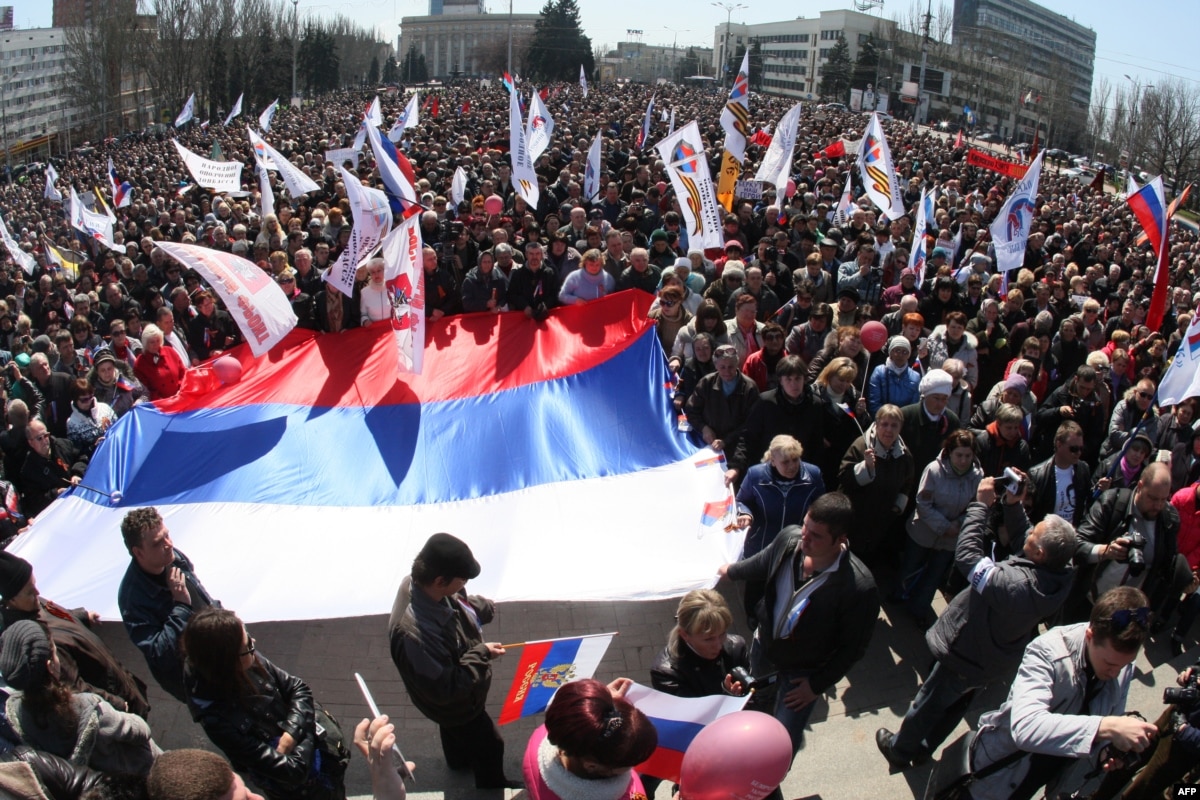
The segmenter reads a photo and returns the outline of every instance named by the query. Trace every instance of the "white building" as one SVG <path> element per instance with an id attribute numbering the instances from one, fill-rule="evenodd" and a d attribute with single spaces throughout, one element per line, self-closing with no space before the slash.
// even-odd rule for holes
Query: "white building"
<path id="1" fill-rule="evenodd" d="M 659 79 L 674 80 L 677 66 L 686 58 L 690 49 L 698 60 L 700 74 L 708 74 L 713 57 L 712 51 L 708 48 L 668 45 L 654 45 L 637 42 L 618 42 L 616 49 L 608 52 L 605 63 L 613 64 L 615 68 L 613 78 L 642 82 L 653 82 Z"/>
<path id="2" fill-rule="evenodd" d="M 499 59 L 500 69 L 496 69 L 497 56 L 506 52 L 511 25 L 514 69 L 533 34 L 535 22 L 541 18 L 541 14 L 486 14 L 452 11 L 449 4 L 442 9 L 445 13 L 425 16 L 405 17 L 401 20 L 397 61 L 402 62 L 412 46 L 424 56 L 430 78 L 444 79 L 459 77 L 496 77 L 503 68 L 504 58 Z"/>
<path id="3" fill-rule="evenodd" d="M 713 65 L 716 75 L 728 85 L 728 75 L 723 75 L 723 68 L 727 60 L 726 52 L 733 56 L 757 42 L 761 50 L 762 62 L 762 91 L 767 94 L 806 99 L 815 99 L 825 62 L 840 36 L 846 40 L 852 62 L 857 58 L 860 44 L 882 24 L 886 30 L 892 23 L 874 16 L 849 10 L 821 11 L 820 16 L 751 25 L 733 24 L 728 26 L 728 43 L 726 42 L 727 26 L 721 23 L 714 27 Z"/>
<path id="4" fill-rule="evenodd" d="M 68 72 L 63 28 L 58 28 L 0 31 L 0 122 L 3 137 L 0 150 L 10 151 L 11 159 L 24 160 L 22 153 L 45 147 L 67 126 L 77 124 L 80 114 L 72 105 L 65 87 Z"/>

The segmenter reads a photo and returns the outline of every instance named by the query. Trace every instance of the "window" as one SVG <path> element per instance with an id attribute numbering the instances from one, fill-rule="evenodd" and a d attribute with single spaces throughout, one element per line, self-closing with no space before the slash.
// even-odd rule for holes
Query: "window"
<path id="1" fill-rule="evenodd" d="M 824 30 L 820 32 L 820 37 L 822 41 L 836 41 L 839 37 L 840 31 L 836 30 Z"/>
<path id="2" fill-rule="evenodd" d="M 823 48 L 819 50 L 819 58 L 823 60 L 828 59 L 832 51 L 832 48 Z"/>

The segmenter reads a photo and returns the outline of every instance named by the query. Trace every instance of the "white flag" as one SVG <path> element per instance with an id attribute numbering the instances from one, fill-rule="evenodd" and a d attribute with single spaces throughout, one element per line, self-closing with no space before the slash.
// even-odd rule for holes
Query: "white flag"
<path id="1" fill-rule="evenodd" d="M 451 198 L 454 208 L 457 210 L 464 201 L 467 187 L 467 176 L 463 168 L 460 166 L 456 168 L 451 185 Z"/>
<path id="2" fill-rule="evenodd" d="M 869 198 L 883 213 L 886 218 L 893 220 L 897 219 L 906 213 L 901 196 L 899 182 L 894 169 L 890 151 L 877 114 L 873 112 L 863 138 L 858 157 L 859 170 Z"/>
<path id="3" fill-rule="evenodd" d="M 744 55 L 742 63 L 734 82 L 725 106 L 720 116 L 720 123 L 725 133 L 724 149 L 736 158 L 739 164 L 743 161 L 749 135 L 749 113 L 748 98 L 749 50 Z"/>
<path id="4" fill-rule="evenodd" d="M 555 127 L 554 121 L 539 94 L 536 90 L 531 99 L 526 135 L 530 163 L 535 163 L 540 155 L 548 148 Z"/>
<path id="5" fill-rule="evenodd" d="M 379 98 L 377 94 L 368 106 L 364 114 L 364 121 L 377 127 L 382 125 L 383 122 Z"/>
<path id="6" fill-rule="evenodd" d="M 333 284 L 345 295 L 352 296 L 356 271 L 362 258 L 366 257 L 379 244 L 390 228 L 392 216 L 387 196 L 384 192 L 361 185 L 361 179 L 338 166 L 351 208 L 353 225 L 347 246 L 335 263 L 325 274 L 324 280 Z"/>
<path id="7" fill-rule="evenodd" d="M 835 227 L 842 227 L 849 224 L 851 210 L 853 206 L 852 189 L 852 173 L 848 171 L 847 174 L 844 190 L 835 209 L 832 222 Z"/>
<path id="8" fill-rule="evenodd" d="M 927 200 L 929 196 L 928 191 L 923 190 L 917 206 L 916 223 L 914 228 L 913 239 L 908 266 L 916 272 L 918 285 L 925 279 L 924 273 L 927 261 L 927 246 L 926 242 L 928 221 L 927 214 Z"/>
<path id="9" fill-rule="evenodd" d="M 416 126 L 419 122 L 419 114 L 418 93 L 414 91 L 409 101 L 393 125 L 388 134 L 389 141 L 395 142 L 399 142 L 403 135 L 405 129 Z"/>
<path id="10" fill-rule="evenodd" d="M 425 314 L 423 254 L 419 223 L 420 217 L 416 215 L 405 220 L 384 239 L 381 252 L 385 263 L 386 285 L 392 302 L 393 314 L 391 323 L 398 356 L 398 372 L 421 373 L 423 366 L 423 353 L 425 341 Z"/>
<path id="11" fill-rule="evenodd" d="M 1006 291 L 1008 271 L 1021 268 L 1024 264 L 1026 245 L 1036 208 L 1035 204 L 1044 154 L 1043 150 L 1037 156 L 1024 175 L 1018 182 L 1015 190 L 1002 207 L 990 228 L 995 253 L 997 270 L 1002 276 L 1002 291 Z"/>
<path id="12" fill-rule="evenodd" d="M 531 209 L 536 208 L 540 195 L 536 174 L 528 151 L 524 125 L 521 120 L 518 92 L 514 91 L 509 93 L 510 101 L 510 153 L 514 183 L 514 187 Z"/>
<path id="13" fill-rule="evenodd" d="M 259 157 L 255 156 L 256 171 L 258 175 L 260 183 L 261 207 L 261 215 L 264 220 L 269 215 L 274 214 L 274 199 L 268 170 Z"/>
<path id="14" fill-rule="evenodd" d="M 249 260 L 232 254 L 195 245 L 161 241 L 157 245 L 169 256 L 184 266 L 199 273 L 206 283 L 213 288 L 238 326 L 255 357 L 263 356 L 295 327 L 297 319 L 289 300 L 278 284 L 265 272 Z"/>
<path id="15" fill-rule="evenodd" d="M 586 201 L 594 201 L 599 195 L 601 190 L 600 179 L 602 152 L 602 132 L 598 131 L 590 148 L 585 168 L 583 193 Z"/>
<path id="16" fill-rule="evenodd" d="M 674 133 L 676 122 L 676 110 L 673 106 L 670 112 L 669 127 L 668 136 Z"/>
<path id="17" fill-rule="evenodd" d="M 1175 405 L 1187 398 L 1200 396 L 1200 314 L 1194 316 L 1179 347 L 1176 355 L 1162 378 L 1158 388 L 1157 402 L 1163 407 Z"/>
<path id="18" fill-rule="evenodd" d="M 580 68 L 580 74 L 579 79 L 582 90 L 583 96 L 585 99 L 588 94 L 588 86 L 583 65 L 581 63 Z"/>
<path id="19" fill-rule="evenodd" d="M 261 129 L 264 133 L 269 132 L 270 125 L 278 106 L 278 100 L 276 99 L 259 115 L 259 124 Z"/>
<path id="20" fill-rule="evenodd" d="M 52 164 L 47 164 L 45 172 L 46 183 L 44 191 L 44 198 L 56 202 L 62 202 L 63 196 L 61 192 L 56 188 L 55 184 L 59 176 Z"/>
<path id="21" fill-rule="evenodd" d="M 242 113 L 242 105 L 244 97 L 244 93 L 240 94 L 232 109 L 223 124 L 227 128 L 232 121 Z"/>
<path id="22" fill-rule="evenodd" d="M 293 164 L 256 134 L 248 125 L 247 128 L 250 142 L 254 151 L 268 169 L 274 169 L 278 171 L 289 193 L 295 198 L 309 192 L 317 191 L 320 186 L 299 168 Z"/>
<path id="23" fill-rule="evenodd" d="M 192 93 L 179 114 L 175 120 L 174 127 L 179 128 L 194 118 L 195 94 Z"/>
<path id="24" fill-rule="evenodd" d="M 755 180 L 770 182 L 781 192 L 785 188 L 790 177 L 793 157 L 801 112 L 801 104 L 797 102 L 780 121 L 766 153 L 755 176 Z M 730 141 L 727 135 L 726 142 Z"/>
<path id="25" fill-rule="evenodd" d="M 692 121 L 670 136 L 657 143 L 655 147 L 664 161 L 687 224 L 689 244 L 706 248 L 719 248 L 723 245 L 722 214 L 717 201 L 704 151 L 703 142 L 697 123 Z"/>
<path id="26" fill-rule="evenodd" d="M 198 185 L 219 192 L 235 192 L 241 190 L 241 173 L 243 165 L 240 161 L 220 162 L 207 159 L 185 148 L 177 140 L 172 140 L 181 158 Z"/>
<path id="27" fill-rule="evenodd" d="M 29 275 L 33 275 L 37 268 L 36 258 L 23 250 L 9 232 L 2 218 L 0 218 L 0 239 L 8 250 L 14 261 Z"/>
<path id="28" fill-rule="evenodd" d="M 113 234 L 112 230 L 113 222 L 108 215 L 92 211 L 86 208 L 73 187 L 71 186 L 68 213 L 70 222 L 73 227 L 106 249 L 114 250 L 118 249 L 112 240 Z"/>

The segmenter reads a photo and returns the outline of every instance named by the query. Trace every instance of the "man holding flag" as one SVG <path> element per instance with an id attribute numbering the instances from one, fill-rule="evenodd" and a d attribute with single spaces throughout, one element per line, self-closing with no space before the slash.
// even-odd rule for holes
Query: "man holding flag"
<path id="1" fill-rule="evenodd" d="M 463 587 L 482 570 L 466 543 L 447 533 L 437 533 L 430 537 L 414 560 L 411 573 L 402 580 L 389 620 L 389 637 L 392 656 L 414 705 L 428 718 L 438 724 L 443 753 L 450 769 L 473 769 L 477 789 L 520 788 L 520 784 L 505 777 L 503 770 L 504 741 L 498 728 L 485 709 L 492 676 L 491 661 L 504 655 L 506 649 L 497 642 L 483 642 L 482 626 L 494 620 L 494 602 L 479 596 L 468 596 Z"/>

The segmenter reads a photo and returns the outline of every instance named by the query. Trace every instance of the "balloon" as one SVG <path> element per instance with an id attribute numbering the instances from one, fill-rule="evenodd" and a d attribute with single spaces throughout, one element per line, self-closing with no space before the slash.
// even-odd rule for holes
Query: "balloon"
<path id="1" fill-rule="evenodd" d="M 794 180 L 789 178 L 786 185 L 785 190 L 785 197 L 790 198 L 795 195 L 797 188 Z"/>
<path id="2" fill-rule="evenodd" d="M 495 195 L 491 195 L 484 200 L 485 210 L 488 215 L 498 215 L 502 213 L 504 205 L 502 199 Z"/>
<path id="3" fill-rule="evenodd" d="M 704 727 L 687 748 L 681 764 L 680 800 L 760 800 L 777 788 L 789 770 L 792 759 L 791 741 L 785 727 L 771 715 L 754 711 L 739 711 L 724 716 Z"/>
<path id="4" fill-rule="evenodd" d="M 213 362 L 213 370 L 216 375 L 223 385 L 228 385 L 235 384 L 241 379 L 243 370 L 240 362 L 235 358 L 231 356 L 221 356 Z"/>
<path id="5" fill-rule="evenodd" d="M 884 346 L 888 339 L 888 333 L 886 327 L 879 321 L 872 320 L 862 325 L 860 333 L 863 346 L 871 353 L 877 352 Z"/>

